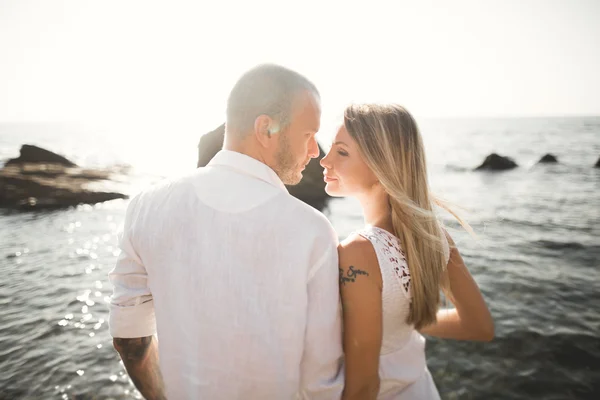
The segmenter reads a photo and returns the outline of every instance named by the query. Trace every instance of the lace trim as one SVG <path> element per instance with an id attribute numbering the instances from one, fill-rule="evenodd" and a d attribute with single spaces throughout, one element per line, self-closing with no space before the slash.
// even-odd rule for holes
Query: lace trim
<path id="1" fill-rule="evenodd" d="M 401 247 L 398 239 L 390 233 L 378 227 L 372 227 L 357 233 L 373 242 L 379 244 L 378 248 L 382 251 L 384 256 L 391 264 L 394 271 L 406 293 L 409 298 L 411 297 L 410 284 L 410 274 L 405 254 Z"/>

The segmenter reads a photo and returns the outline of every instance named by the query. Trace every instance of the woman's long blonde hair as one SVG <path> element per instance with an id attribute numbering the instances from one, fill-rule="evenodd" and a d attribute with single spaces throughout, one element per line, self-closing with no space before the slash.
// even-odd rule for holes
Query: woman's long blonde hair
<path id="1" fill-rule="evenodd" d="M 416 122 L 407 110 L 398 105 L 363 104 L 347 106 L 344 115 L 344 125 L 349 134 L 357 143 L 366 163 L 374 173 L 389 196 L 392 224 L 406 257 L 411 277 L 411 307 L 407 322 L 419 329 L 435 322 L 440 302 L 441 289 L 451 298 L 445 270 L 446 258 L 444 252 L 446 238 L 434 210 L 434 205 L 441 206 L 452 214 L 463 226 L 468 227 L 458 216 L 431 194 L 428 183 L 426 161 L 423 143 Z"/>

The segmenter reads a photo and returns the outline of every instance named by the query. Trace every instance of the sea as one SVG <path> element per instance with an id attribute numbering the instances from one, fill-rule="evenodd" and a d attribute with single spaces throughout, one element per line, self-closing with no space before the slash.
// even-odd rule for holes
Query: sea
<path id="1" fill-rule="evenodd" d="M 534 118 L 427 119 L 419 121 L 426 148 L 431 189 L 450 204 L 473 228 L 475 235 L 467 234 L 447 217 L 443 216 L 473 277 L 479 285 L 495 321 L 496 337 L 491 343 L 480 343 L 428 338 L 426 350 L 429 368 L 443 399 L 600 399 L 600 168 L 593 168 L 600 155 L 600 117 L 548 117 Z M 63 210 L 24 212 L 0 209 L 0 399 L 141 399 L 127 375 L 109 337 L 107 302 L 112 291 L 107 275 L 118 255 L 117 236 L 129 200 L 117 200 L 95 205 L 83 205 Z M 37 123 L 33 124 L 0 124 L 0 164 L 18 155 L 21 144 L 35 144 L 61 154 L 86 167 L 130 166 L 130 173 L 119 181 L 120 189 L 131 195 L 161 180 L 195 169 L 198 139 L 202 133 L 178 136 L 171 133 L 119 132 L 74 124 Z M 333 198 L 324 211 L 342 239 L 364 224 L 359 204 L 354 199 Z M 504 172 L 473 171 L 492 152 L 513 158 L 520 167 Z M 546 152 L 558 156 L 558 164 L 537 164 Z M 323 132 L 319 140 L 327 149 L 333 132 Z"/>

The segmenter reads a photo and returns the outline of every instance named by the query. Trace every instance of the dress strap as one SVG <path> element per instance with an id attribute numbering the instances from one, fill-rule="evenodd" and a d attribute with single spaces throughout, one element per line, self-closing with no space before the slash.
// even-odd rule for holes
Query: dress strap
<path id="1" fill-rule="evenodd" d="M 405 255 L 401 247 L 399 239 L 387 231 L 377 227 L 368 226 L 355 233 L 369 240 L 372 244 L 377 254 L 379 263 L 381 269 L 391 268 L 402 287 L 406 296 L 411 299 L 410 280 L 410 274 Z"/>

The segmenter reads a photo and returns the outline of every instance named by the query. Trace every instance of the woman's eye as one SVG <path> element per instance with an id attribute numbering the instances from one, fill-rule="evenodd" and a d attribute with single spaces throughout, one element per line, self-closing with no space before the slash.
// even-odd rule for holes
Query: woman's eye
<path id="1" fill-rule="evenodd" d="M 336 152 L 340 155 L 346 157 L 344 156 L 348 156 L 348 153 L 344 152 L 346 151 L 339 150 Z"/>

